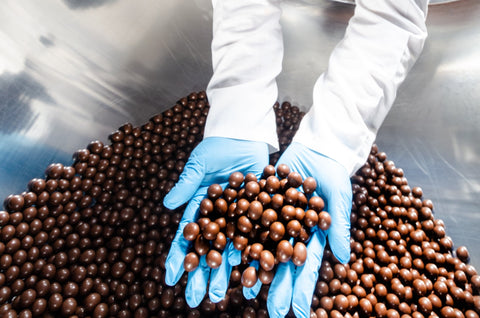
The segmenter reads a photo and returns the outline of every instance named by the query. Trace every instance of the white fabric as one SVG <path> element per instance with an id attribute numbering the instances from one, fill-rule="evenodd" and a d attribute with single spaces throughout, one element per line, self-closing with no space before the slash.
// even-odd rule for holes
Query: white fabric
<path id="1" fill-rule="evenodd" d="M 313 90 L 313 105 L 302 121 L 294 140 L 339 162 L 352 174 L 365 162 L 378 130 L 395 100 L 397 90 L 422 51 L 427 34 L 425 22 L 429 0 L 357 0 L 354 16 L 350 20 L 344 37 L 331 54 L 327 70 L 318 79 Z M 279 22 L 281 11 L 278 1 L 256 0 L 213 0 L 214 10 L 212 53 L 214 74 L 207 88 L 207 93 L 211 106 L 205 129 L 205 136 L 218 136 L 267 142 L 274 149 L 278 148 L 274 115 L 272 107 L 277 98 L 277 89 L 275 78 L 280 73 L 283 54 L 283 41 Z"/>
<path id="2" fill-rule="evenodd" d="M 214 73 L 207 88 L 207 95 L 211 106 L 206 123 L 204 137 L 215 136 L 266 142 L 270 145 L 271 150 L 278 150 L 278 138 L 276 132 L 275 114 L 272 108 L 277 99 L 278 91 L 275 79 L 281 70 L 283 54 L 283 47 L 282 34 L 280 23 L 281 11 L 278 0 L 213 0 L 213 25 L 212 58 Z"/>

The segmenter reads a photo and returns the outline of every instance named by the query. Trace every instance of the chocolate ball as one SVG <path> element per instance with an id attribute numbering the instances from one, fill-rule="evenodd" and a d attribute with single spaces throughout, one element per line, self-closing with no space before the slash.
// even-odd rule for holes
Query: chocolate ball
<path id="1" fill-rule="evenodd" d="M 320 213 L 323 209 L 325 206 L 325 204 L 322 198 L 317 196 L 312 196 L 308 202 L 309 208 L 312 209 L 318 213 Z"/>
<path id="2" fill-rule="evenodd" d="M 253 227 L 253 225 L 249 218 L 247 216 L 243 215 L 237 220 L 237 227 L 240 231 L 244 233 L 248 233 L 252 231 Z"/>
<path id="3" fill-rule="evenodd" d="M 326 230 L 328 230 L 331 224 L 331 217 L 329 213 L 325 211 L 321 211 L 318 215 L 318 224 L 319 228 L 325 231 Z"/>
<path id="4" fill-rule="evenodd" d="M 291 244 L 286 240 L 281 240 L 278 244 L 276 250 L 276 258 L 278 261 L 283 263 L 288 262 L 291 258 L 293 254 L 294 250 Z"/>
<path id="5" fill-rule="evenodd" d="M 275 264 L 275 258 L 272 253 L 268 250 L 263 250 L 260 254 L 260 260 L 259 262 L 261 267 L 266 271 L 271 271 L 273 268 Z"/>
<path id="6" fill-rule="evenodd" d="M 269 228 L 269 234 L 270 238 L 274 241 L 279 241 L 284 237 L 285 233 L 285 229 L 284 225 L 280 222 L 276 221 L 271 224 Z"/>
<path id="7" fill-rule="evenodd" d="M 207 253 L 206 260 L 207 264 L 210 268 L 215 269 L 219 267 L 221 265 L 222 261 L 222 254 L 215 250 L 211 250 Z"/>
<path id="8" fill-rule="evenodd" d="M 220 226 L 215 222 L 211 222 L 207 224 L 203 230 L 203 235 L 205 239 L 211 241 L 215 239 L 220 230 Z"/>
<path id="9" fill-rule="evenodd" d="M 254 286 L 257 281 L 257 271 L 255 267 L 251 266 L 246 269 L 243 272 L 241 280 L 242 285 L 248 288 L 250 288 Z"/>
<path id="10" fill-rule="evenodd" d="M 305 245 L 301 242 L 296 242 L 293 248 L 292 262 L 297 266 L 301 266 L 305 263 L 307 256 L 307 249 Z"/>
<path id="11" fill-rule="evenodd" d="M 469 260 L 469 253 L 466 247 L 465 246 L 461 246 L 457 248 L 456 252 L 456 256 L 463 262 L 468 262 Z"/>
<path id="12" fill-rule="evenodd" d="M 225 249 L 227 243 L 227 239 L 225 235 L 221 232 L 219 232 L 213 242 L 212 246 L 216 249 L 221 251 Z"/>
<path id="13" fill-rule="evenodd" d="M 229 184 L 230 187 L 235 188 L 239 188 L 243 182 L 244 180 L 244 175 L 240 172 L 235 172 L 230 175 L 228 180 Z"/>
<path id="14" fill-rule="evenodd" d="M 218 184 L 213 184 L 208 187 L 207 194 L 210 199 L 215 200 L 220 197 L 223 193 L 223 191 L 222 187 Z"/>

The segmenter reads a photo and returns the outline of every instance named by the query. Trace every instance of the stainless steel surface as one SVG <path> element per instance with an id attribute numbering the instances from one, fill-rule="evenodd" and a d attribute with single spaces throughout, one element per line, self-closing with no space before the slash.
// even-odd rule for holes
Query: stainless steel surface
<path id="1" fill-rule="evenodd" d="M 185 1 L 71 0 L 3 0 L 0 5 L 0 197 L 24 191 L 28 180 L 42 175 L 47 164 L 53 162 L 71 163 L 71 153 L 95 139 L 106 141 L 109 133 L 125 122 L 143 123 L 152 115 L 169 107 L 180 97 L 205 88 L 210 76 L 211 5 L 208 0 Z M 403 168 L 411 185 L 423 187 L 426 198 L 434 201 L 436 217 L 443 219 L 456 245 L 466 245 L 472 256 L 472 263 L 479 268 L 480 264 L 480 209 L 478 203 L 480 191 L 480 63 L 477 59 L 480 55 L 480 2 L 476 0 L 464 0 L 430 7 L 428 22 L 429 35 L 424 52 L 400 90 L 395 104 L 378 135 L 378 144 L 398 166 Z M 305 109 L 311 102 L 311 92 L 316 77 L 325 69 L 330 52 L 342 36 L 353 9 L 351 5 L 323 0 L 290 1 L 283 2 L 284 12 L 282 20 L 285 37 L 284 71 L 278 78 L 281 101 L 289 100 Z"/>

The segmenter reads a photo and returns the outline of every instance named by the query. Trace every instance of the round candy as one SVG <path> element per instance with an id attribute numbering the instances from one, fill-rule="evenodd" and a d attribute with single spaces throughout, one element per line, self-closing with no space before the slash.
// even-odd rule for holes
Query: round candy
<path id="1" fill-rule="evenodd" d="M 210 250 L 207 254 L 206 259 L 207 264 L 210 268 L 215 269 L 219 267 L 221 265 L 222 261 L 222 256 L 218 251 L 214 250 Z"/>
<path id="2" fill-rule="evenodd" d="M 303 182 L 303 189 L 305 193 L 305 194 L 309 195 L 313 193 L 316 189 L 317 185 L 316 180 L 312 177 L 307 177 Z"/>
<path id="3" fill-rule="evenodd" d="M 235 172 L 231 174 L 228 181 L 231 188 L 236 188 L 240 187 L 244 180 L 244 175 L 240 172 Z"/>
<path id="4" fill-rule="evenodd" d="M 286 240 L 281 240 L 278 244 L 276 250 L 276 259 L 280 262 L 284 263 L 288 262 L 291 258 L 293 254 L 294 250 L 291 244 Z"/>
<path id="5" fill-rule="evenodd" d="M 257 270 L 252 266 L 251 266 L 244 270 L 241 280 L 242 285 L 248 288 L 250 288 L 254 286 L 257 281 Z"/>
<path id="6" fill-rule="evenodd" d="M 267 271 L 271 271 L 273 268 L 275 264 L 275 258 L 273 254 L 268 250 L 263 250 L 260 254 L 260 265 L 263 269 Z"/>
<path id="7" fill-rule="evenodd" d="M 301 266 L 305 263 L 307 256 L 307 249 L 304 243 L 300 242 L 296 242 L 293 248 L 292 262 L 297 266 Z"/>
<path id="8" fill-rule="evenodd" d="M 319 228 L 325 231 L 326 230 L 328 230 L 331 224 L 331 217 L 329 213 L 325 211 L 321 211 L 318 215 L 318 224 Z"/>
<path id="9" fill-rule="evenodd" d="M 280 241 L 283 237 L 285 233 L 285 229 L 284 225 L 280 222 L 276 221 L 271 224 L 269 228 L 269 234 L 270 238 L 274 241 Z"/>
<path id="10" fill-rule="evenodd" d="M 200 232 L 200 228 L 198 224 L 194 222 L 190 222 L 192 223 L 188 223 L 184 228 L 183 233 L 185 239 L 189 241 L 194 241 L 197 237 Z"/>

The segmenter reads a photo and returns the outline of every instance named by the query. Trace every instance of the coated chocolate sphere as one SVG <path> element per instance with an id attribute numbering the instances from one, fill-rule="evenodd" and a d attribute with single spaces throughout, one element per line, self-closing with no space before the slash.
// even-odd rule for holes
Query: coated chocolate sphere
<path id="1" fill-rule="evenodd" d="M 280 241 L 283 237 L 285 234 L 285 229 L 284 225 L 280 222 L 277 221 L 272 223 L 269 228 L 269 234 L 270 238 L 274 241 Z"/>
<path id="2" fill-rule="evenodd" d="M 231 174 L 228 181 L 231 188 L 236 188 L 240 187 L 244 180 L 244 175 L 240 172 L 235 172 Z"/>
<path id="3" fill-rule="evenodd" d="M 463 262 L 468 262 L 469 258 L 469 253 L 466 247 L 465 246 L 461 246 L 457 248 L 456 253 L 457 257 Z"/>
<path id="4" fill-rule="evenodd" d="M 278 244 L 276 250 L 276 259 L 280 262 L 284 263 L 288 262 L 291 258 L 293 254 L 294 250 L 291 244 L 286 240 L 281 240 Z"/>
<path id="5" fill-rule="evenodd" d="M 331 224 L 331 217 L 329 213 L 325 211 L 323 211 L 318 214 L 318 224 L 319 228 L 325 231 L 326 230 L 328 230 Z"/>
<path id="6" fill-rule="evenodd" d="M 221 265 L 222 261 L 222 256 L 218 251 L 214 250 L 210 250 L 207 254 L 206 259 L 207 264 L 210 268 L 215 269 L 219 267 Z"/>
<path id="7" fill-rule="evenodd" d="M 207 316 L 230 317 L 266 317 L 268 292 L 278 264 L 291 261 L 297 268 L 305 265 L 310 237 L 317 229 L 328 230 L 332 221 L 321 198 L 313 195 L 318 185 L 313 177 L 303 177 L 283 164 L 265 166 L 261 180 L 252 172 L 230 174 L 226 190 L 218 184 L 210 185 L 200 207 L 199 219 L 183 227 L 184 238 L 190 242 L 183 264 L 187 273 L 198 267 L 201 256 L 205 255 L 208 266 L 216 269 L 222 262 L 222 255 L 229 239 L 242 256 L 241 264 L 233 267 L 225 298 L 216 304 L 206 297 L 196 310 L 189 308 L 184 297 L 189 274 L 184 274 L 174 286 L 165 285 L 166 259 L 186 207 L 167 212 L 161 201 L 178 180 L 192 151 L 201 140 L 209 106 L 205 92 L 197 92 L 180 99 L 174 106 L 155 116 L 142 126 L 124 125 L 109 136 L 110 146 L 96 140 L 74 154 L 74 165 L 50 164 L 45 171 L 45 179 L 31 179 L 26 192 L 8 197 L 4 202 L 6 211 L 0 211 L 0 316 L 145 317 L 194 317 Z M 409 186 L 402 170 L 374 145 L 365 163 L 351 179 L 353 196 L 351 219 L 350 263 L 344 265 L 338 263 L 327 241 L 310 310 L 310 317 L 420 317 L 429 315 L 447 317 L 477 317 L 480 309 L 480 276 L 469 262 L 469 252 L 463 245 L 453 250 L 453 240 L 447 236 L 444 222 L 435 218 L 432 201 L 425 199 L 422 188 Z M 304 114 L 296 107 L 287 102 L 274 105 L 281 152 L 269 156 L 273 165 L 292 140 Z M 247 300 L 242 296 L 242 286 L 254 286 L 258 278 L 264 285 L 255 299 Z M 258 269 L 247 264 L 258 260 Z"/>
<path id="8" fill-rule="evenodd" d="M 207 192 L 209 198 L 213 200 L 217 199 L 218 198 L 222 195 L 223 191 L 222 187 L 218 184 L 213 184 L 209 186 Z"/>
<path id="9" fill-rule="evenodd" d="M 312 177 L 307 177 L 303 182 L 303 189 L 305 193 L 305 194 L 309 195 L 313 193 L 316 189 L 317 185 L 316 180 Z"/>
<path id="10" fill-rule="evenodd" d="M 267 250 L 263 250 L 260 255 L 260 264 L 263 269 L 267 271 L 271 271 L 273 268 L 275 264 L 275 258 L 271 252 Z"/>
<path id="11" fill-rule="evenodd" d="M 301 266 L 305 263 L 307 256 L 307 249 L 304 243 L 300 242 L 296 242 L 293 248 L 292 262 L 297 266 Z"/>
<path id="12" fill-rule="evenodd" d="M 254 286 L 257 281 L 257 271 L 255 267 L 251 266 L 244 270 L 241 280 L 242 285 L 248 288 L 250 288 Z"/>

